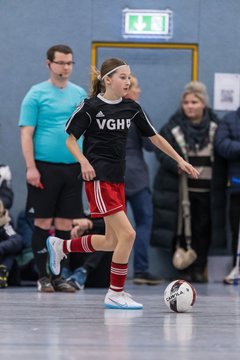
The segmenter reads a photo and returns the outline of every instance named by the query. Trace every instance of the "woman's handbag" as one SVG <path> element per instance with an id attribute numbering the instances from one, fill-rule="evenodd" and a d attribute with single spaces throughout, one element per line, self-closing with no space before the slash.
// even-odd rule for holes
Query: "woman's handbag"
<path id="1" fill-rule="evenodd" d="M 190 204 L 188 192 L 187 181 L 187 174 L 180 174 L 179 191 L 179 201 L 178 218 L 178 222 L 177 239 L 176 249 L 173 256 L 172 262 L 175 268 L 182 270 L 186 268 L 192 264 L 197 258 L 196 252 L 192 249 L 191 244 L 192 235 L 191 230 L 191 221 Z M 186 249 L 180 246 L 180 238 L 182 234 L 183 223 L 184 225 L 184 234 L 186 242 Z"/>

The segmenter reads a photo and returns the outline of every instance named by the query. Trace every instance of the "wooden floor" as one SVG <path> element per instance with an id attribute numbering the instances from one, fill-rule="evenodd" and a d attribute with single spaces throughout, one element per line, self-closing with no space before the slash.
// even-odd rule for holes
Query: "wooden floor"
<path id="1" fill-rule="evenodd" d="M 240 287 L 227 286 L 220 283 L 199 285 L 194 285 L 197 291 L 197 300 L 192 312 L 179 314 L 170 312 L 164 304 L 163 293 L 167 283 L 156 286 L 134 285 L 129 281 L 125 289 L 133 294 L 135 299 L 144 304 L 144 310 L 104 310 L 103 301 L 106 289 L 86 289 L 73 294 L 65 294 L 59 293 L 47 294 L 37 293 L 36 288 L 32 287 L 9 288 L 0 290 L 0 360 L 20 360 L 24 359 L 43 360 L 78 360 L 82 359 L 121 360 L 148 360 L 155 359 L 160 360 L 171 359 L 184 360 L 239 359 L 240 353 Z"/>

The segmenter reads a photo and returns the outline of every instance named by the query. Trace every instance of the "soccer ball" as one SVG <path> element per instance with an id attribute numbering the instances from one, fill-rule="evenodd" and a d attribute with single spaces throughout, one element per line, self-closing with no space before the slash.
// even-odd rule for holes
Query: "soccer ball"
<path id="1" fill-rule="evenodd" d="M 186 281 L 184 280 L 176 280 L 172 282 L 166 287 L 166 288 L 164 292 L 164 299 L 165 303 L 169 309 L 175 312 L 186 312 L 192 309 L 193 304 L 194 305 L 196 298 L 196 291 L 192 285 Z"/>

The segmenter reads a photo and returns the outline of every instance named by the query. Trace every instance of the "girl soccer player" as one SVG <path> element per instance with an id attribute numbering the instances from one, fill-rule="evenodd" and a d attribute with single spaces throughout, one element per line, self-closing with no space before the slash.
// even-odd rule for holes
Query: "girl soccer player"
<path id="1" fill-rule="evenodd" d="M 91 97 L 83 101 L 68 121 L 66 125 L 66 131 L 69 135 L 66 143 L 68 148 L 78 161 L 80 165 L 82 178 L 85 182 L 85 188 L 90 207 L 91 217 L 103 217 L 105 222 L 105 235 L 90 235 L 68 240 L 63 240 L 56 237 L 50 237 L 46 240 L 50 257 L 50 266 L 52 273 L 56 275 L 60 273 L 60 262 L 69 252 L 113 251 L 112 263 L 110 273 L 110 287 L 105 297 L 104 304 L 106 308 L 123 309 L 142 309 L 143 305 L 133 300 L 131 296 L 123 290 L 127 275 L 128 262 L 135 238 L 135 232 L 126 215 L 125 208 L 124 180 L 125 158 L 125 148 L 127 133 L 132 121 L 139 129 L 142 135 L 150 138 L 153 144 L 172 158 L 176 160 L 181 171 L 185 171 L 194 177 L 198 176 L 197 170 L 179 156 L 166 140 L 157 133 L 144 113 L 140 105 L 132 100 L 124 98 L 129 90 L 131 75 L 130 67 L 121 59 L 113 58 L 104 61 L 97 77 L 93 80 Z M 84 135 L 83 154 L 77 145 L 77 139 Z"/>

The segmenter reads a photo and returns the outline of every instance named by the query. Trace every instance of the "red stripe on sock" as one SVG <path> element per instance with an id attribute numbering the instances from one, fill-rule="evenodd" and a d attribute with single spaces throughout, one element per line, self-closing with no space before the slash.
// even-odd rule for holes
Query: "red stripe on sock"
<path id="1" fill-rule="evenodd" d="M 63 242 L 63 252 L 66 254 L 70 253 L 69 252 L 67 248 L 67 242 L 65 239 Z"/>
<path id="2" fill-rule="evenodd" d="M 70 248 L 71 252 L 75 252 L 88 253 L 95 252 L 95 250 L 92 245 L 91 242 L 92 235 L 87 235 L 77 238 L 71 239 Z M 66 242 L 64 242 L 63 249 L 64 253 L 67 253 L 68 251 L 66 244 Z"/>
<path id="3" fill-rule="evenodd" d="M 112 262 L 111 266 L 110 281 L 110 289 L 119 292 L 123 290 L 124 286 L 127 276 L 128 264 L 119 264 Z"/>

